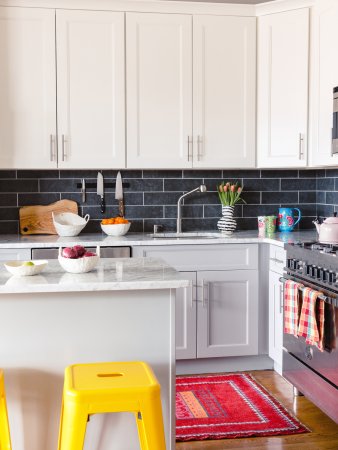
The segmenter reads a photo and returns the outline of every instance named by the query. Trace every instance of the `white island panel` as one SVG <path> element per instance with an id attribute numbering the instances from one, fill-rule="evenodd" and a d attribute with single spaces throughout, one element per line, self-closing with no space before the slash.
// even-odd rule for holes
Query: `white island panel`
<path id="1" fill-rule="evenodd" d="M 64 368 L 70 364 L 92 362 L 142 360 L 150 364 L 160 382 L 167 448 L 174 450 L 175 446 L 174 396 L 175 390 L 175 297 L 177 281 L 176 272 L 160 260 L 151 260 L 140 258 L 138 281 L 134 279 L 134 289 L 130 287 L 131 280 L 126 281 L 128 289 L 124 290 L 119 280 L 119 290 L 113 288 L 112 280 L 114 269 L 108 264 L 105 271 L 109 281 L 105 288 L 89 289 L 76 292 L 75 288 L 78 283 L 69 284 L 69 292 L 59 292 L 55 283 L 53 292 L 5 292 L 1 290 L 5 285 L 2 280 L 11 279 L 0 269 L 0 314 L 1 319 L 0 336 L 0 365 L 4 369 L 9 415 L 14 450 L 43 450 L 56 449 L 61 405 Z M 119 414 L 92 415 L 87 428 L 85 450 L 134 450 L 139 449 L 137 430 L 133 414 Z M 63 275 L 55 261 L 49 268 L 54 274 L 44 274 L 47 281 Z M 170 272 L 173 288 L 156 288 L 156 281 L 161 285 L 161 277 L 170 285 Z M 150 282 L 148 288 L 137 289 L 138 282 L 145 282 Z M 147 275 L 147 263 L 152 266 L 153 276 Z M 154 273 L 154 263 L 158 269 Z M 189 281 L 182 281 L 187 286 Z"/>

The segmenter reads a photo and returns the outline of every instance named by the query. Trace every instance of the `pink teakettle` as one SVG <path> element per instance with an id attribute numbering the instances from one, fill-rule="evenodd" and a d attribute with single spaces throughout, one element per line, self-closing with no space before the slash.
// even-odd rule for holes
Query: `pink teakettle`
<path id="1" fill-rule="evenodd" d="M 338 244 L 338 217 L 336 217 L 337 213 L 334 213 L 334 216 L 326 219 L 320 224 L 318 217 L 313 223 L 315 224 L 317 231 L 319 235 L 319 240 L 321 243 Z"/>

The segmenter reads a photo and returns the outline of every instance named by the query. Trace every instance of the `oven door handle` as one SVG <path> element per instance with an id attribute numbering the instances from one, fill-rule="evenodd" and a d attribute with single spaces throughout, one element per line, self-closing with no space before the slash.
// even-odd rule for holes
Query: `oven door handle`
<path id="1" fill-rule="evenodd" d="M 317 298 L 323 300 L 327 303 L 332 305 L 337 308 L 338 306 L 338 297 L 333 297 L 326 295 L 322 294 L 317 297 Z M 320 287 L 317 287 L 309 282 L 306 281 L 307 285 L 307 287 L 311 287 L 312 289 L 317 290 L 317 291 L 321 289 Z M 289 279 L 282 277 L 280 277 L 279 280 L 283 285 L 284 287 L 285 282 Z M 292 281 L 296 281 L 291 278 L 288 278 Z M 299 283 L 303 283 L 302 279 Z M 300 290 L 303 290 L 303 288 L 300 288 Z"/>

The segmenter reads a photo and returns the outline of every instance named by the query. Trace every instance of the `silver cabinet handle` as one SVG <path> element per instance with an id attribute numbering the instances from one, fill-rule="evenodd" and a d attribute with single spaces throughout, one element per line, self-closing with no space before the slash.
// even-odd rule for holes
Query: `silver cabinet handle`
<path id="1" fill-rule="evenodd" d="M 66 160 L 67 156 L 65 148 L 65 144 L 67 141 L 67 140 L 64 134 L 62 134 L 62 161 L 64 162 Z"/>
<path id="2" fill-rule="evenodd" d="M 304 142 L 304 137 L 302 133 L 299 133 L 299 159 L 302 160 L 304 156 L 303 146 Z"/>
<path id="3" fill-rule="evenodd" d="M 55 161 L 55 137 L 52 133 L 50 136 L 50 161 Z"/>
<path id="4" fill-rule="evenodd" d="M 200 161 L 202 157 L 201 148 L 203 141 L 202 142 L 202 138 L 199 134 L 197 137 L 197 160 Z"/>
<path id="5" fill-rule="evenodd" d="M 206 283 L 204 279 L 202 281 L 202 287 L 201 285 L 202 291 L 202 305 L 205 309 L 207 302 L 209 302 L 209 284 L 207 281 Z M 208 294 L 206 297 L 205 293 L 205 289 L 207 289 Z"/>
<path id="6" fill-rule="evenodd" d="M 283 283 L 280 283 L 280 311 L 281 315 L 283 313 L 284 299 L 284 288 Z"/>
<path id="7" fill-rule="evenodd" d="M 188 155 L 187 153 L 188 162 L 190 162 L 190 161 L 191 155 L 192 157 L 190 150 L 192 149 L 190 149 L 192 142 L 192 137 L 190 136 L 189 135 L 187 139 L 188 147 Z"/>

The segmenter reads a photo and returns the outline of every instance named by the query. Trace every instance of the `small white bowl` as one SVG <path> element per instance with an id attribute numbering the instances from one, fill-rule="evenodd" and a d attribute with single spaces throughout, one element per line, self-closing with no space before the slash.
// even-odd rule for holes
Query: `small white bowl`
<path id="1" fill-rule="evenodd" d="M 58 235 L 64 237 L 70 237 L 77 236 L 87 224 L 90 218 L 89 213 L 83 218 L 77 214 L 71 213 L 59 213 L 57 214 L 52 211 L 53 223 Z"/>
<path id="2" fill-rule="evenodd" d="M 100 248 L 98 245 L 96 251 L 96 256 L 81 257 L 76 259 L 66 258 L 62 256 L 62 247 L 59 248 L 59 253 L 58 260 L 62 268 L 67 272 L 77 274 L 82 273 L 86 273 L 94 269 L 97 265 L 100 259 Z"/>
<path id="3" fill-rule="evenodd" d="M 24 265 L 25 261 L 9 261 L 4 264 L 5 268 L 13 275 L 19 277 L 32 276 L 37 274 L 41 272 L 47 266 L 48 262 L 47 260 L 31 260 L 35 265 Z"/>
<path id="4" fill-rule="evenodd" d="M 111 236 L 121 236 L 125 235 L 128 231 L 130 227 L 131 223 L 130 222 L 126 224 L 109 224 L 105 225 L 101 224 L 101 227 L 102 231 Z"/>

